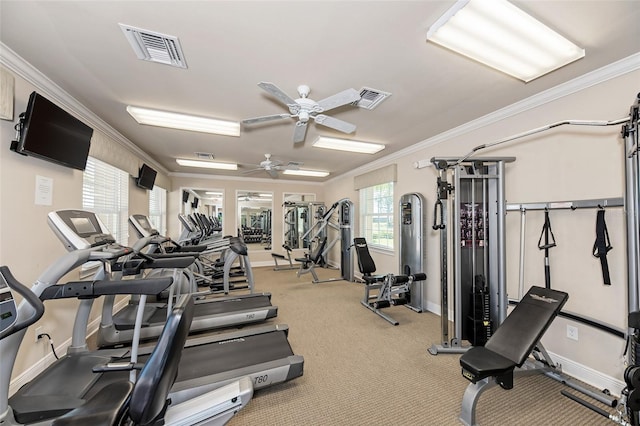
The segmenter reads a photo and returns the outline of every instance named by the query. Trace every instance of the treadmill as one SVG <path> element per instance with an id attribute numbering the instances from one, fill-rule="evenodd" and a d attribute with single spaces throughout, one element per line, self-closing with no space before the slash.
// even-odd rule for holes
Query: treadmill
<path id="1" fill-rule="evenodd" d="M 98 231 L 106 229 L 94 213 L 81 210 L 64 210 L 50 213 L 48 217 L 50 226 L 66 247 L 80 247 L 69 252 L 43 273 L 31 290 L 39 297 L 46 293 L 47 298 L 81 298 L 74 325 L 71 345 L 67 353 L 30 382 L 19 389 L 8 401 L 11 411 L 3 425 L 31 423 L 58 416 L 78 406 L 112 381 L 121 380 L 129 371 L 110 371 L 106 373 L 93 373 L 92 369 L 101 367 L 106 363 L 144 362 L 153 350 L 153 346 L 140 347 L 132 361 L 130 357 L 132 350 L 128 348 L 88 351 L 86 343 L 86 334 L 92 303 L 99 294 L 64 289 L 69 285 L 55 285 L 65 274 L 88 261 L 101 260 L 108 267 L 131 250 L 114 243 L 113 237 Z M 303 376 L 303 356 L 294 354 L 287 338 L 289 326 L 277 325 L 188 339 L 181 358 L 178 376 L 168 396 L 174 405 L 180 403 L 248 376 L 256 390 Z M 105 268 L 101 268 L 96 280 L 80 283 L 79 288 L 94 288 L 87 283 L 103 283 Z M 129 280 L 112 282 L 115 288 L 122 291 Z M 155 280 L 132 280 L 142 282 Z"/>
<path id="2" fill-rule="evenodd" d="M 194 333 L 223 328 L 235 327 L 264 321 L 277 316 L 277 306 L 271 305 L 271 293 L 254 293 L 229 297 L 205 298 L 197 298 L 190 332 Z M 101 322 L 97 334 L 97 345 L 101 348 L 118 346 L 132 342 L 134 337 L 134 326 L 138 309 L 138 303 L 134 298 L 125 307 L 114 313 L 115 296 L 106 296 L 103 304 Z M 144 308 L 140 340 L 148 340 L 157 338 L 162 330 L 170 308 L 170 303 L 147 303 Z M 139 242 L 134 248 L 134 252 L 146 246 L 152 250 L 163 242 L 171 240 L 160 236 L 151 226 L 146 216 L 134 215 L 128 220 L 139 236 Z M 137 261 L 131 260 L 127 266 L 118 265 L 115 269 L 130 269 L 129 273 L 136 273 L 145 268 L 162 268 L 164 259 L 191 256 L 197 256 L 198 252 L 181 251 L 156 257 L 154 253 L 141 254 L 145 258 Z M 67 246 L 69 250 L 81 248 L 74 244 L 74 239 L 65 237 L 68 241 Z M 101 233 L 108 233 L 106 229 L 101 229 Z"/>

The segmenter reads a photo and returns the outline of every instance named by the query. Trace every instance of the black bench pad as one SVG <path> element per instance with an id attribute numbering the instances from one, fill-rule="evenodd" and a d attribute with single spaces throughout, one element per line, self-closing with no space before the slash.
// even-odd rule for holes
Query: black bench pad
<path id="1" fill-rule="evenodd" d="M 513 371 L 514 367 L 521 367 L 535 347 L 568 299 L 568 294 L 560 291 L 533 286 L 499 327 L 483 347 L 474 347 L 461 356 L 460 361 L 463 371 L 463 376 L 474 382 L 483 378 L 493 376 L 502 376 Z"/>
<path id="2" fill-rule="evenodd" d="M 469 349 L 464 355 L 464 360 L 461 356 L 460 362 L 463 376 L 474 383 L 487 377 L 496 376 L 500 376 L 514 370 L 516 363 L 482 346 L 477 346 Z"/>

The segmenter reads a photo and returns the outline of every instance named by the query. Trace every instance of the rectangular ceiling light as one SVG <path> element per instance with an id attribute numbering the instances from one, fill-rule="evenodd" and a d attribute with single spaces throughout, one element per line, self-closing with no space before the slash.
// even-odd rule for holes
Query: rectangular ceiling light
<path id="1" fill-rule="evenodd" d="M 240 136 L 240 123 L 216 119 L 171 112 L 150 109 L 132 106 L 127 106 L 126 110 L 139 124 L 143 124 L 177 129 L 231 136 Z"/>
<path id="2" fill-rule="evenodd" d="M 584 50 L 506 0 L 458 0 L 428 31 L 426 40 L 440 45 L 524 81 L 528 82 L 581 58 L 586 54 Z"/>
<path id="3" fill-rule="evenodd" d="M 226 163 L 220 162 L 206 161 L 183 159 L 176 159 L 176 161 L 179 165 L 188 167 L 207 168 L 213 169 L 232 170 L 237 170 L 237 164 L 233 163 Z"/>
<path id="4" fill-rule="evenodd" d="M 385 145 L 381 144 L 366 142 L 345 139 L 331 138 L 320 136 L 315 141 L 313 144 L 314 147 L 337 150 L 359 153 L 374 154 L 385 148 Z"/>
<path id="5" fill-rule="evenodd" d="M 285 170 L 284 169 L 283 174 L 288 175 L 307 176 L 312 177 L 325 177 L 329 175 L 330 173 L 326 171 L 298 169 L 299 170 Z"/>

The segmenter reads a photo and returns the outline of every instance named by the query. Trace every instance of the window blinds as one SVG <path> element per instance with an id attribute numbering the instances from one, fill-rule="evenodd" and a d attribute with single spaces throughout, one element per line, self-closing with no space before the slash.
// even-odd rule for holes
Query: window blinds
<path id="1" fill-rule="evenodd" d="M 121 244 L 128 245 L 128 196 L 129 174 L 102 161 L 89 156 L 83 178 L 83 208 L 96 213 L 115 239 Z"/>

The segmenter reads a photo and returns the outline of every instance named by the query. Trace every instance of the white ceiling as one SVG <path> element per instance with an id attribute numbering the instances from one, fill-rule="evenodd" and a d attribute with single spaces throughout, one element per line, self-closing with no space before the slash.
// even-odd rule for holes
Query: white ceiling
<path id="1" fill-rule="evenodd" d="M 585 58 L 527 84 L 424 41 L 427 29 L 452 5 L 453 1 L 6 1 L 0 3 L 0 41 L 31 64 L 171 172 L 206 173 L 269 178 L 265 172 L 243 175 L 271 153 L 275 160 L 304 162 L 303 168 L 329 170 L 333 177 L 640 51 L 640 1 L 517 1 L 513 2 L 587 50 Z M 294 118 L 243 128 L 239 138 L 143 126 L 138 124 L 124 111 L 127 104 L 239 121 L 246 118 L 288 112 L 284 106 L 256 85 L 263 80 L 274 83 L 293 98 L 297 98 L 296 87 L 302 83 L 311 87 L 310 98 L 319 100 L 351 87 L 359 91 L 362 86 L 393 93 L 373 111 L 349 106 L 330 111 L 329 115 L 357 125 L 357 131 L 350 136 L 310 123 L 305 144 L 292 144 Z M 138 60 L 117 24 L 121 23 L 179 37 L 189 68 L 184 69 Z M 318 135 L 345 137 L 386 144 L 386 149 L 375 155 L 345 153 L 310 147 Z M 194 158 L 194 152 L 211 152 L 217 160 L 247 164 L 236 172 L 186 168 L 176 165 L 175 158 Z M 323 181 L 316 178 L 299 178 L 303 180 Z"/>

